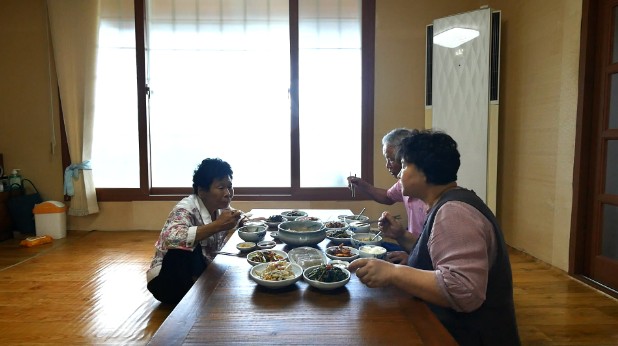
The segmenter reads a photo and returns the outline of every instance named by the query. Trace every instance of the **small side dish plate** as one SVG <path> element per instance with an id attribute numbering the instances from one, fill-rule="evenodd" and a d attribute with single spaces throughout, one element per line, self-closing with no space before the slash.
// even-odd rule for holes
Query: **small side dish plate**
<path id="1" fill-rule="evenodd" d="M 280 261 L 284 261 L 288 259 L 288 255 L 284 251 L 278 250 L 257 250 L 252 252 L 247 255 L 247 262 L 254 266 L 263 263 L 273 262 Z"/>
<path id="2" fill-rule="evenodd" d="M 278 225 L 282 222 L 288 221 L 289 220 L 281 215 L 272 215 L 265 220 L 265 221 L 269 228 L 273 229 L 277 229 Z"/>
<path id="3" fill-rule="evenodd" d="M 293 221 L 297 219 L 296 218 L 303 216 L 307 216 L 308 215 L 307 212 L 302 211 L 298 210 L 287 210 L 289 211 L 284 211 L 280 214 L 284 217 L 289 221 Z"/>
<path id="4" fill-rule="evenodd" d="M 251 251 L 255 249 L 256 247 L 256 243 L 252 242 L 241 242 L 236 245 L 236 247 L 239 251 L 244 252 Z"/>
<path id="5" fill-rule="evenodd" d="M 351 261 L 359 257 L 359 250 L 355 248 L 347 246 L 331 246 L 326 249 L 326 256 L 331 259 L 334 260 Z M 345 256 L 345 254 L 349 254 L 349 256 Z"/>
<path id="6" fill-rule="evenodd" d="M 328 230 L 326 231 L 327 239 L 338 245 L 341 244 L 350 244 L 351 240 L 351 236 L 355 233 L 349 230 L 337 231 Z M 340 234 L 344 233 L 348 236 L 346 237 L 341 237 Z"/>
<path id="7" fill-rule="evenodd" d="M 261 241 L 257 243 L 257 247 L 260 249 L 271 249 L 275 247 L 276 246 L 276 242 L 275 241 L 271 241 L 267 240 L 269 241 Z"/>

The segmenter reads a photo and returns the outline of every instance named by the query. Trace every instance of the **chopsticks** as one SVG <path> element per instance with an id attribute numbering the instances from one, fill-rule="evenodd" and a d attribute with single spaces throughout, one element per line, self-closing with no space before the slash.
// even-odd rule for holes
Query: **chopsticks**
<path id="1" fill-rule="evenodd" d="M 351 194 L 354 199 L 355 197 L 355 185 L 351 183 L 350 184 Z M 356 178 L 356 174 L 354 174 L 355 179 Z M 350 176 L 352 175 L 350 171 Z"/>
<path id="2" fill-rule="evenodd" d="M 368 224 L 375 223 L 379 222 L 379 220 L 377 219 L 375 220 L 364 221 L 366 222 L 364 223 L 370 223 Z M 398 220 L 402 218 L 401 217 L 400 215 L 396 215 L 392 217 L 396 219 Z"/>
<path id="3" fill-rule="evenodd" d="M 221 251 L 216 251 L 215 254 L 225 255 L 230 256 L 232 256 L 241 257 L 245 255 L 240 253 L 236 253 Z"/>

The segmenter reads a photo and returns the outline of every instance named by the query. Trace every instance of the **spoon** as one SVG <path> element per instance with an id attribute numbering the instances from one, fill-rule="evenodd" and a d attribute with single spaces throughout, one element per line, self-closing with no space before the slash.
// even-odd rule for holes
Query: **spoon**
<path id="1" fill-rule="evenodd" d="M 382 232 L 383 231 L 379 231 L 371 240 L 372 241 L 374 241 Z"/>
<path id="2" fill-rule="evenodd" d="M 360 213 L 356 216 L 355 217 L 356 220 L 359 220 L 361 215 L 363 214 L 366 208 L 363 208 Z"/>

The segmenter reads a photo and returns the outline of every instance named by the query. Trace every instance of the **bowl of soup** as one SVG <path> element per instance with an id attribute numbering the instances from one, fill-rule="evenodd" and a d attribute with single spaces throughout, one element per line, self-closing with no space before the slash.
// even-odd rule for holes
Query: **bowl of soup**
<path id="1" fill-rule="evenodd" d="M 378 235 L 376 238 L 376 234 L 372 233 L 356 233 L 351 236 L 351 243 L 353 247 L 358 248 L 365 245 L 376 245 L 378 246 L 382 244 L 382 236 Z"/>
<path id="2" fill-rule="evenodd" d="M 326 232 L 323 223 L 318 221 L 305 220 L 301 221 L 291 221 L 283 222 L 278 225 L 278 232 L 279 240 L 286 244 L 293 246 L 309 246 L 318 244 L 326 238 Z"/>

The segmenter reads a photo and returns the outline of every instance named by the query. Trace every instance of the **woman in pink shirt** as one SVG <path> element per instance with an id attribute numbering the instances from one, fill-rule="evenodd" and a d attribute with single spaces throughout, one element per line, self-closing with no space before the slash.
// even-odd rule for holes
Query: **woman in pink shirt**
<path id="1" fill-rule="evenodd" d="M 400 175 L 404 195 L 418 197 L 430 207 L 420 238 L 393 226 L 395 219 L 386 211 L 380 219 L 380 229 L 386 235 L 396 239 L 401 246 L 410 252 L 408 265 L 399 265 L 376 259 L 361 259 L 353 261 L 349 267 L 363 283 L 370 287 L 394 286 L 426 302 L 441 322 L 461 345 L 516 345 L 520 344 L 514 310 L 512 277 L 508 251 L 500 227 L 493 213 L 473 191 L 458 187 L 456 182 L 460 159 L 457 144 L 449 135 L 439 132 L 423 131 L 403 140 L 401 147 L 402 169 Z"/>

